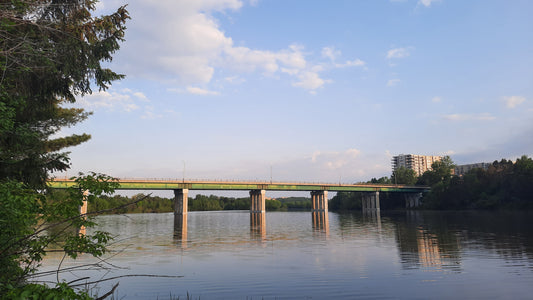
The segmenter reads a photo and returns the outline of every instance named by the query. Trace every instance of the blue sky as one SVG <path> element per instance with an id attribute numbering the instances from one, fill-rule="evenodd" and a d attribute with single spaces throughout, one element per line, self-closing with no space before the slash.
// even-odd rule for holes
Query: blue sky
<path id="1" fill-rule="evenodd" d="M 531 1 L 383 0 L 365 1 L 187 0 L 134 0 L 127 6 L 132 18 L 128 24 L 126 39 L 110 66 L 114 70 L 127 75 L 126 79 L 114 83 L 109 90 L 78 98 L 78 105 L 95 113 L 87 120 L 75 127 L 64 130 L 64 134 L 86 132 L 92 135 L 91 141 L 71 149 L 72 166 L 67 175 L 90 171 L 102 172 L 117 177 L 182 178 L 184 169 L 186 178 L 209 179 L 246 179 L 292 181 L 358 182 L 391 174 L 390 158 L 400 153 L 450 155 L 456 163 L 490 162 L 503 158 L 513 159 L 523 154 L 533 156 L 533 22 Z M 99 3 L 98 13 L 105 13 L 127 2 L 108 0 Z"/>

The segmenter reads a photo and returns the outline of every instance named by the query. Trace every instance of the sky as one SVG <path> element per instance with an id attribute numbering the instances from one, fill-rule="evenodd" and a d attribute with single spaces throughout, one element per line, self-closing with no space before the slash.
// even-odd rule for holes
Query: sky
<path id="1" fill-rule="evenodd" d="M 108 67 L 127 76 L 107 89 L 79 98 L 76 105 L 93 112 L 89 119 L 74 127 L 63 130 L 61 134 L 90 133 L 93 139 L 70 149 L 72 168 L 64 175 L 69 176 L 82 172 L 95 171 L 122 178 L 172 178 L 232 180 L 257 180 L 352 183 L 391 175 L 391 156 L 402 154 L 449 155 L 456 164 L 484 162 L 533 155 L 533 1 L 454 0 L 292 1 L 270 0 L 134 0 L 126 6 L 132 18 L 127 23 L 126 39 Z M 99 3 L 96 14 L 107 13 L 128 2 L 118 0 L 104 0 Z"/>

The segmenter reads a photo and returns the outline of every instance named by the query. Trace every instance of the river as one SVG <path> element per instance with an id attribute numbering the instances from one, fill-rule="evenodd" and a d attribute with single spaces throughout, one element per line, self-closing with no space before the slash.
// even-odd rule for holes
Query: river
<path id="1" fill-rule="evenodd" d="M 60 274 L 59 279 L 68 281 L 89 275 L 92 280 L 124 275 L 162 275 L 171 277 L 152 277 L 146 276 L 124 277 L 102 283 L 90 292 L 104 294 L 113 283 L 120 282 L 113 299 L 187 299 L 187 294 L 193 299 L 529 299 L 533 296 L 533 212 L 384 212 L 380 214 L 336 213 L 313 217 L 312 212 L 267 212 L 264 218 L 252 219 L 248 211 L 224 211 L 220 212 L 189 212 L 186 227 L 175 231 L 173 214 L 142 214 L 97 216 L 98 229 L 113 233 L 116 237 L 112 247 L 113 251 L 105 256 L 105 269 L 85 267 L 81 270 Z M 83 254 L 76 261 L 64 260 L 62 267 L 80 266 L 98 261 Z M 62 256 L 57 254 L 46 257 L 41 271 L 57 268 Z M 43 279 L 57 280 L 55 275 Z"/>

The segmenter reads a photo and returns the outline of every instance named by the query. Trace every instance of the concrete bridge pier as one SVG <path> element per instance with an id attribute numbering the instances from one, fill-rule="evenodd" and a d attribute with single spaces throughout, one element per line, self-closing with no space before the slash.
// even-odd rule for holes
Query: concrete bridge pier
<path id="1" fill-rule="evenodd" d="M 404 196 L 405 198 L 406 208 L 411 208 L 418 207 L 420 204 L 420 200 L 422 196 L 422 193 L 405 193 Z"/>
<path id="2" fill-rule="evenodd" d="M 89 192 L 88 190 L 84 190 L 83 193 L 83 201 L 81 206 L 79 206 L 79 214 L 84 216 L 82 217 L 85 218 L 88 210 L 88 198 Z M 85 226 L 81 226 L 77 231 L 78 231 L 78 235 L 82 236 L 86 234 L 86 230 Z"/>
<path id="3" fill-rule="evenodd" d="M 312 212 L 316 212 L 318 211 L 323 212 L 327 212 L 328 210 L 328 200 L 327 193 L 329 193 L 325 190 L 321 190 L 323 191 L 311 191 L 312 211 Z"/>
<path id="4" fill-rule="evenodd" d="M 250 211 L 252 213 L 263 213 L 266 211 L 265 206 L 265 190 L 251 190 L 250 193 L 250 198 L 251 202 Z"/>
<path id="5" fill-rule="evenodd" d="M 176 216 L 180 216 L 187 215 L 188 207 L 188 189 L 177 189 L 173 191 L 175 196 L 174 201 L 174 215 Z"/>
<path id="6" fill-rule="evenodd" d="M 84 191 L 83 192 L 83 202 L 81 206 L 79 207 L 79 211 L 80 215 L 84 215 L 87 214 L 88 207 L 88 203 L 87 201 L 89 193 L 89 192 L 90 191 L 86 190 Z"/>
<path id="7" fill-rule="evenodd" d="M 380 210 L 379 195 L 379 191 L 375 191 L 373 192 L 363 192 L 362 195 L 362 211 L 365 212 L 379 212 Z"/>

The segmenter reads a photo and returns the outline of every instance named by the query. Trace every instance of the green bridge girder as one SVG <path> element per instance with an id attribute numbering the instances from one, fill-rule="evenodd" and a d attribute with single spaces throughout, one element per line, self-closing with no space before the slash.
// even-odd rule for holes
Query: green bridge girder
<path id="1" fill-rule="evenodd" d="M 118 179 L 120 185 L 119 190 L 175 190 L 179 189 L 200 190 L 261 190 L 284 191 L 320 191 L 324 190 L 337 192 L 341 191 L 350 192 L 373 192 L 373 191 L 410 193 L 427 191 L 431 188 L 424 186 L 391 185 L 377 184 L 339 184 L 317 183 L 298 183 L 268 182 L 251 182 L 245 181 L 241 182 L 219 181 L 191 181 L 185 180 L 181 181 L 171 180 L 134 180 Z M 74 181 L 66 179 L 55 179 L 48 182 L 48 186 L 52 188 L 64 189 L 76 185 Z"/>

